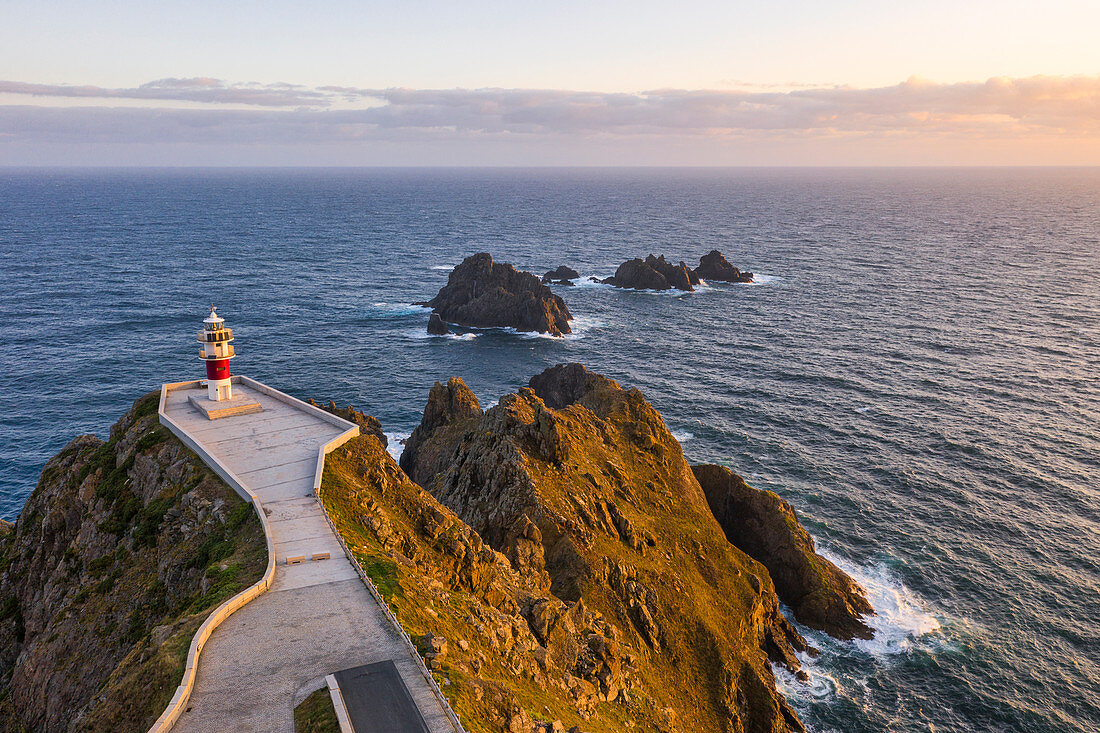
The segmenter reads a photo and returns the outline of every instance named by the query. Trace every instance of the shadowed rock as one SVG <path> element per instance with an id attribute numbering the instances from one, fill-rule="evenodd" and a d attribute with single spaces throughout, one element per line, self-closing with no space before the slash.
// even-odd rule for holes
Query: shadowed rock
<path id="1" fill-rule="evenodd" d="M 696 277 L 703 280 L 743 283 L 753 283 L 753 273 L 740 270 L 730 264 L 719 250 L 713 250 L 700 258 L 700 265 L 693 271 Z"/>
<path id="2" fill-rule="evenodd" d="M 430 314 L 427 330 L 429 334 L 436 335 L 445 335 L 450 333 L 450 330 L 438 314 L 434 312 Z"/>
<path id="3" fill-rule="evenodd" d="M 871 638 L 873 632 L 861 618 L 874 613 L 861 587 L 832 563 L 816 553 L 812 538 L 800 524 L 791 505 L 773 493 L 752 488 L 739 476 L 726 467 L 706 464 L 691 467 L 703 490 L 710 507 L 730 542 L 766 566 L 779 596 L 803 623 L 842 639 Z"/>
<path id="4" fill-rule="evenodd" d="M 580 274 L 575 270 L 564 265 L 560 265 L 557 269 L 547 272 L 541 280 L 545 283 L 549 283 L 565 285 L 573 285 L 572 280 L 579 278 Z"/>
<path id="5" fill-rule="evenodd" d="M 511 327 L 521 331 L 533 331 L 560 336 L 571 332 L 569 322 L 572 318 L 562 298 L 556 295 L 533 274 L 516 270 L 511 264 L 495 264 L 489 253 L 480 253 L 468 257 L 451 272 L 447 283 L 432 300 L 426 303 L 446 322 L 475 328 L 498 327 Z"/>
<path id="6" fill-rule="evenodd" d="M 628 261 L 619 266 L 614 276 L 602 282 L 626 289 L 651 290 L 667 290 L 673 288 L 689 292 L 694 291 L 693 285 L 699 282 L 693 271 L 682 262 L 677 265 L 668 262 L 663 256 L 657 257 L 651 254 L 644 260 L 636 258 Z"/>

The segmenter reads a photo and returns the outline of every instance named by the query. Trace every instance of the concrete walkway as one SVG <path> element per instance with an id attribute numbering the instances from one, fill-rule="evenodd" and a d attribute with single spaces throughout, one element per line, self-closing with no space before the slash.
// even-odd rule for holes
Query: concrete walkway
<path id="1" fill-rule="evenodd" d="M 293 733 L 293 707 L 307 695 L 325 684 L 325 676 L 347 668 L 392 659 L 432 733 L 454 733 L 449 721 L 407 647 L 356 574 L 328 524 L 312 489 L 319 449 L 343 431 L 308 412 L 237 383 L 233 392 L 246 394 L 263 404 L 264 412 L 208 420 L 186 402 L 193 389 L 169 390 L 164 411 L 198 443 L 239 477 L 259 499 L 268 517 L 278 559 L 272 588 L 229 617 L 212 635 L 200 655 L 196 683 L 188 708 L 172 730 L 190 733 L 247 731 Z M 306 556 L 303 564 L 286 566 L 285 557 Z M 311 555 L 328 552 L 331 559 L 310 562 Z"/>

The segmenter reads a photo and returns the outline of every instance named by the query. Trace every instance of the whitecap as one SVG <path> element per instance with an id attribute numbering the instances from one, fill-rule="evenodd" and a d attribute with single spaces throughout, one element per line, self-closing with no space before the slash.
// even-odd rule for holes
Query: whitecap
<path id="1" fill-rule="evenodd" d="M 670 431 L 672 436 L 679 442 L 683 443 L 694 438 L 696 436 L 690 432 L 685 430 L 681 431 L 677 431 L 673 430 L 675 431 Z"/>
<path id="2" fill-rule="evenodd" d="M 814 657 L 804 652 L 797 652 L 796 655 L 807 678 L 805 682 L 781 665 L 771 664 L 776 678 L 776 687 L 792 704 L 830 701 L 841 687 L 836 678 L 829 674 Z"/>
<path id="3" fill-rule="evenodd" d="M 383 431 L 388 440 L 387 451 L 395 460 L 399 460 L 404 448 L 402 441 L 406 440 L 412 433 Z"/>
<path id="4" fill-rule="evenodd" d="M 782 281 L 782 278 L 778 276 L 759 274 L 754 273 L 753 278 L 753 285 L 765 285 L 774 284 Z"/>
<path id="5" fill-rule="evenodd" d="M 860 566 L 819 547 L 818 552 L 854 579 L 867 592 L 867 599 L 875 610 L 876 614 L 863 619 L 874 632 L 874 637 L 868 640 L 858 639 L 852 641 L 858 649 L 874 656 L 881 657 L 909 652 L 921 638 L 934 633 L 941 628 L 941 623 L 928 607 L 926 602 L 902 583 L 886 565 L 880 563 L 869 567 Z"/>
<path id="6" fill-rule="evenodd" d="M 855 411 L 862 414 L 867 412 L 873 408 L 873 405 L 855 408 Z"/>
<path id="7" fill-rule="evenodd" d="M 368 318 L 382 319 L 383 318 L 401 318 L 413 315 L 418 315 L 432 312 L 430 307 L 406 303 L 375 302 L 368 307 L 366 314 Z"/>
<path id="8" fill-rule="evenodd" d="M 452 270 L 457 266 L 453 265 L 433 265 L 429 267 L 430 270 L 443 271 L 447 271 Z"/>
<path id="9" fill-rule="evenodd" d="M 430 334 L 424 329 L 416 329 L 403 332 L 403 336 L 410 339 L 417 340 L 432 340 L 455 341 L 468 341 L 477 338 L 480 334 L 472 332 L 462 333 L 434 334 Z"/>

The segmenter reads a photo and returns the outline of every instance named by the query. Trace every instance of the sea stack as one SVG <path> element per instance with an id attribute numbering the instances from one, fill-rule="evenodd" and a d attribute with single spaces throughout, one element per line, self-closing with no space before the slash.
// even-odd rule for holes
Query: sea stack
<path id="1" fill-rule="evenodd" d="M 602 282 L 621 288 L 641 290 L 668 290 L 673 288 L 693 293 L 694 287 L 699 281 L 692 270 L 683 262 L 675 265 L 665 259 L 663 255 L 658 257 L 651 254 L 644 259 L 636 258 L 625 262 L 618 267 L 614 276 Z"/>
<path id="2" fill-rule="evenodd" d="M 753 283 L 753 273 L 740 270 L 729 263 L 719 250 L 714 249 L 700 258 L 700 264 L 694 271 L 695 276 L 702 280 L 718 281 L 740 283 Z"/>
<path id="3" fill-rule="evenodd" d="M 446 335 L 450 333 L 450 330 L 438 314 L 434 312 L 430 314 L 427 330 L 427 332 L 432 335 Z"/>
<path id="4" fill-rule="evenodd" d="M 447 283 L 432 300 L 426 303 L 442 321 L 463 326 L 479 328 L 496 327 L 510 327 L 520 331 L 547 333 L 558 337 L 571 332 L 569 322 L 572 317 L 563 299 L 556 295 L 533 274 L 518 270 L 510 264 L 496 264 L 489 253 L 480 253 L 468 257 L 451 272 Z"/>

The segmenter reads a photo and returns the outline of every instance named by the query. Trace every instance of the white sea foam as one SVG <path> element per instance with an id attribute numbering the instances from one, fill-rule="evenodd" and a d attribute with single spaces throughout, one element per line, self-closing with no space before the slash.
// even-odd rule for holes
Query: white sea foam
<path id="1" fill-rule="evenodd" d="M 417 315 L 432 312 L 430 307 L 404 303 L 374 302 L 367 309 L 367 316 L 373 318 L 399 318 L 413 315 Z"/>
<path id="2" fill-rule="evenodd" d="M 822 667 L 819 659 L 803 652 L 797 652 L 796 655 L 808 679 L 804 681 L 798 680 L 796 676 L 781 665 L 772 665 L 779 691 L 793 703 L 828 701 L 835 696 L 839 688 L 839 682 Z"/>
<path id="3" fill-rule="evenodd" d="M 388 440 L 387 451 L 395 460 L 399 460 L 404 448 L 402 441 L 407 439 L 411 433 L 385 431 L 384 434 Z"/>
<path id="4" fill-rule="evenodd" d="M 873 405 L 855 408 L 855 411 L 862 414 L 867 412 L 873 408 Z"/>
<path id="5" fill-rule="evenodd" d="M 919 596 L 908 588 L 882 563 L 865 568 L 820 548 L 818 552 L 854 579 L 867 593 L 867 598 L 877 613 L 869 617 L 864 620 L 874 631 L 874 637 L 869 640 L 856 639 L 852 642 L 862 651 L 877 657 L 882 657 L 909 652 L 919 640 L 937 631 L 941 626 L 940 622 Z"/>
<path id="6" fill-rule="evenodd" d="M 459 334 L 451 333 L 439 335 L 427 333 L 426 329 L 416 329 L 403 332 L 403 335 L 407 338 L 415 340 L 465 341 L 476 339 L 481 334 L 472 332 Z"/>
<path id="7" fill-rule="evenodd" d="M 443 264 L 445 265 L 433 265 L 429 267 L 429 269 L 439 271 L 448 271 L 454 269 L 455 265 L 449 265 Z"/>
<path id="8" fill-rule="evenodd" d="M 675 431 L 670 431 L 672 436 L 679 442 L 683 443 L 692 439 L 696 436 L 692 433 L 685 430 L 673 430 Z"/>
<path id="9" fill-rule="evenodd" d="M 766 285 L 778 283 L 782 281 L 782 278 L 778 276 L 759 274 L 754 273 L 753 278 L 753 285 Z"/>

